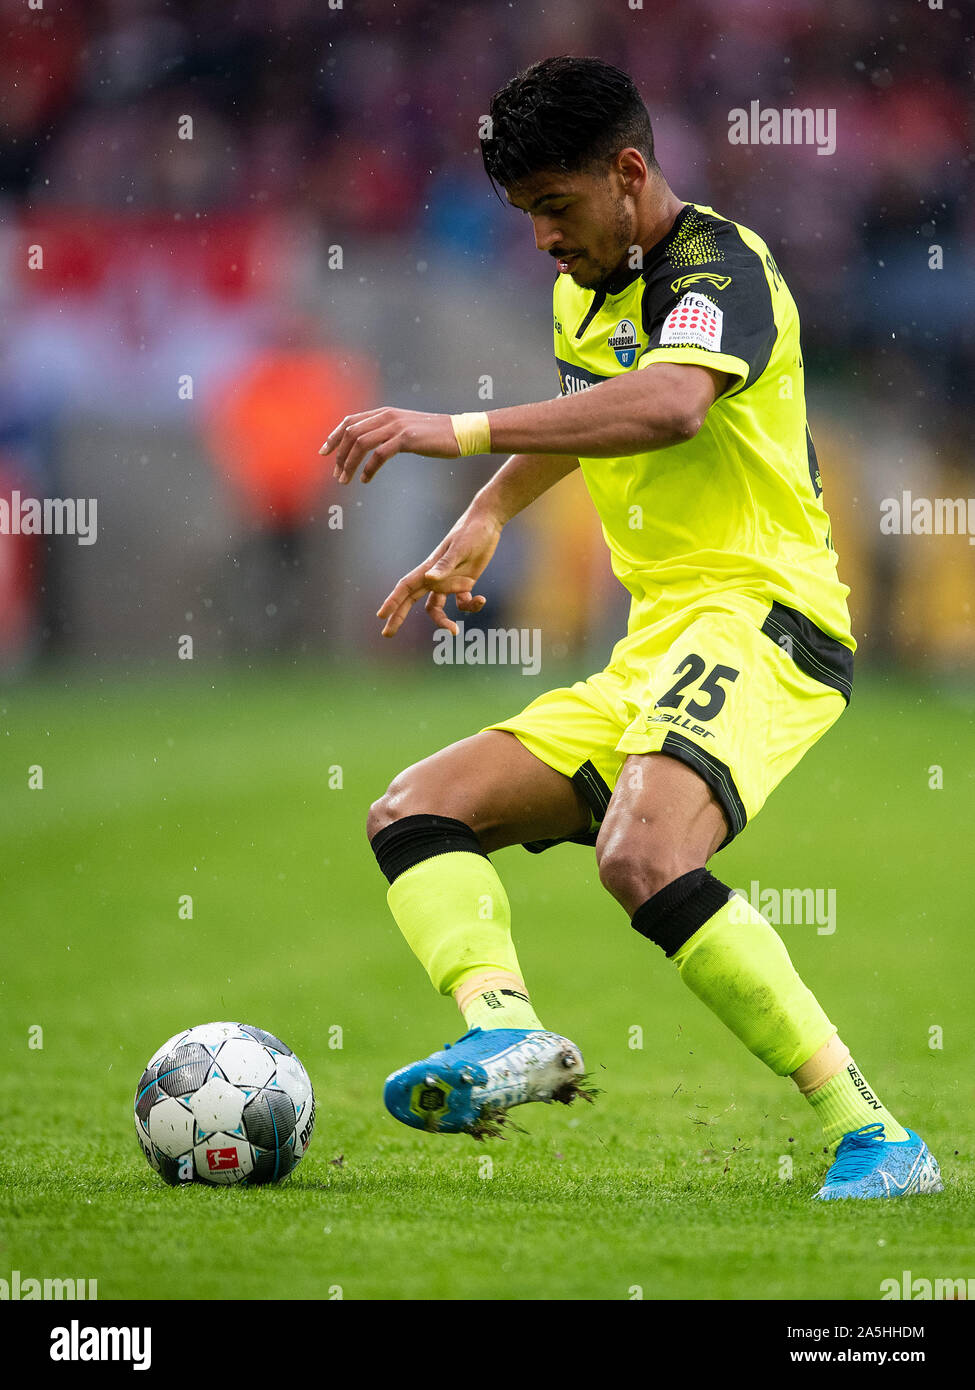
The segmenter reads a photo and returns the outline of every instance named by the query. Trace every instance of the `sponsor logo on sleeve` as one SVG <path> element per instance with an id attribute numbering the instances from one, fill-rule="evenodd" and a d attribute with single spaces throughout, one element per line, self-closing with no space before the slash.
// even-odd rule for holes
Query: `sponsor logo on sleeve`
<path id="1" fill-rule="evenodd" d="M 687 292 L 668 315 L 661 330 L 660 346 L 683 346 L 701 348 L 720 352 L 723 327 L 723 311 L 704 295 Z"/>

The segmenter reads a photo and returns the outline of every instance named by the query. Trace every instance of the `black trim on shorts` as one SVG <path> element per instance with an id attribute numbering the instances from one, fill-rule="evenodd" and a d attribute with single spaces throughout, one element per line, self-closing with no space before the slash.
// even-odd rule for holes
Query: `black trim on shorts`
<path id="1" fill-rule="evenodd" d="M 854 653 L 839 641 L 823 631 L 803 614 L 774 601 L 761 629 L 762 633 L 787 650 L 798 668 L 811 678 L 840 692 L 848 705 L 851 699 L 854 662 Z"/>
<path id="2" fill-rule="evenodd" d="M 711 789 L 722 808 L 729 826 L 729 832 L 718 848 L 723 849 L 744 829 L 747 822 L 747 814 L 729 768 L 695 742 L 674 731 L 669 731 L 659 751 L 685 763 L 698 773 Z"/>
<path id="3" fill-rule="evenodd" d="M 591 760 L 587 760 L 569 779 L 583 798 L 597 822 L 601 822 L 608 808 L 612 793 L 608 785 L 602 777 Z M 593 847 L 599 830 L 591 830 L 575 836 L 524 842 L 524 848 L 532 853 L 540 853 L 559 844 L 571 843 Z"/>
<path id="4" fill-rule="evenodd" d="M 699 774 L 715 794 L 730 827 L 729 833 L 718 848 L 724 849 L 747 824 L 747 814 L 728 767 L 693 741 L 671 730 L 658 751 L 685 763 Z M 602 823 L 612 793 L 590 759 L 580 767 L 570 779 L 583 797 L 597 822 Z M 526 842 L 523 847 L 531 853 L 540 853 L 556 845 L 569 843 L 595 847 L 598 832 L 598 828 L 575 836 Z"/>
<path id="5" fill-rule="evenodd" d="M 574 785 L 586 801 L 596 820 L 601 822 L 608 808 L 612 794 L 609 787 L 591 760 L 587 760 L 570 779 Z"/>

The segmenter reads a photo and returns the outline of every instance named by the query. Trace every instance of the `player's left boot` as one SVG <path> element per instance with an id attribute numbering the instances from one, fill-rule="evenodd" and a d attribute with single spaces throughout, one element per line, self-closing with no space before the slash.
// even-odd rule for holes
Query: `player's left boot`
<path id="1" fill-rule="evenodd" d="M 944 1191 L 939 1165 L 923 1140 L 913 1130 L 907 1129 L 908 1138 L 901 1141 L 885 1140 L 883 1124 L 876 1123 L 862 1127 L 844 1136 L 839 1145 L 835 1159 L 814 1199 L 831 1200 L 850 1198 L 893 1198 L 917 1193 L 926 1194 Z"/>
<path id="2" fill-rule="evenodd" d="M 384 1099 L 387 1108 L 396 1119 L 412 1127 L 443 1133 L 467 1132 L 477 1139 L 499 1134 L 508 1109 L 532 1101 L 571 1103 L 578 1095 L 592 1100 L 592 1093 L 582 1089 L 583 1059 L 577 1047 L 565 1037 L 543 1030 L 519 1029 L 483 1029 L 475 1026 L 454 1044 L 394 1072 L 385 1082 Z"/>

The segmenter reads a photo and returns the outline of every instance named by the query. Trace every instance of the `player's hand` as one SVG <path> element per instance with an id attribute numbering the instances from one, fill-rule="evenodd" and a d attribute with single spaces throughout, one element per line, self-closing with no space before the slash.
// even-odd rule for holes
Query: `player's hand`
<path id="1" fill-rule="evenodd" d="M 381 634 L 385 637 L 394 637 L 412 607 L 425 594 L 426 610 L 435 626 L 457 634 L 457 625 L 445 612 L 446 598 L 453 593 L 458 611 L 462 613 L 477 613 L 485 606 L 486 597 L 473 594 L 473 587 L 493 556 L 502 530 L 502 523 L 492 516 L 469 509 L 427 559 L 400 579 L 378 610 L 377 616 L 386 620 Z"/>
<path id="2" fill-rule="evenodd" d="M 390 457 L 398 453 L 410 453 L 439 458 L 456 458 L 460 452 L 450 415 L 383 407 L 346 416 L 330 434 L 318 453 L 325 455 L 335 452 L 334 476 L 342 485 L 351 482 L 362 463 L 361 481 L 366 484 Z"/>

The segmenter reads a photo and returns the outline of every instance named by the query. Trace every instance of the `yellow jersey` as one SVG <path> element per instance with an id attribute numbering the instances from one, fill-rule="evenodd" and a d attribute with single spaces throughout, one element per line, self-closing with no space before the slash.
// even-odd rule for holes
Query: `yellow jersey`
<path id="1" fill-rule="evenodd" d="M 562 394 L 584 390 L 615 376 L 663 362 L 698 364 L 731 374 L 732 382 L 710 409 L 697 436 L 680 444 L 617 458 L 580 458 L 581 469 L 602 523 L 615 574 L 632 595 L 628 635 L 709 600 L 739 594 L 762 601 L 815 661 L 830 669 L 830 683 L 849 697 L 854 642 L 846 599 L 849 589 L 839 580 L 817 460 L 807 422 L 798 312 L 795 302 L 767 246 L 754 232 L 701 205 L 685 204 L 666 237 L 648 252 L 641 267 L 619 273 L 597 290 L 582 288 L 561 274 L 554 287 L 554 343 Z"/>

